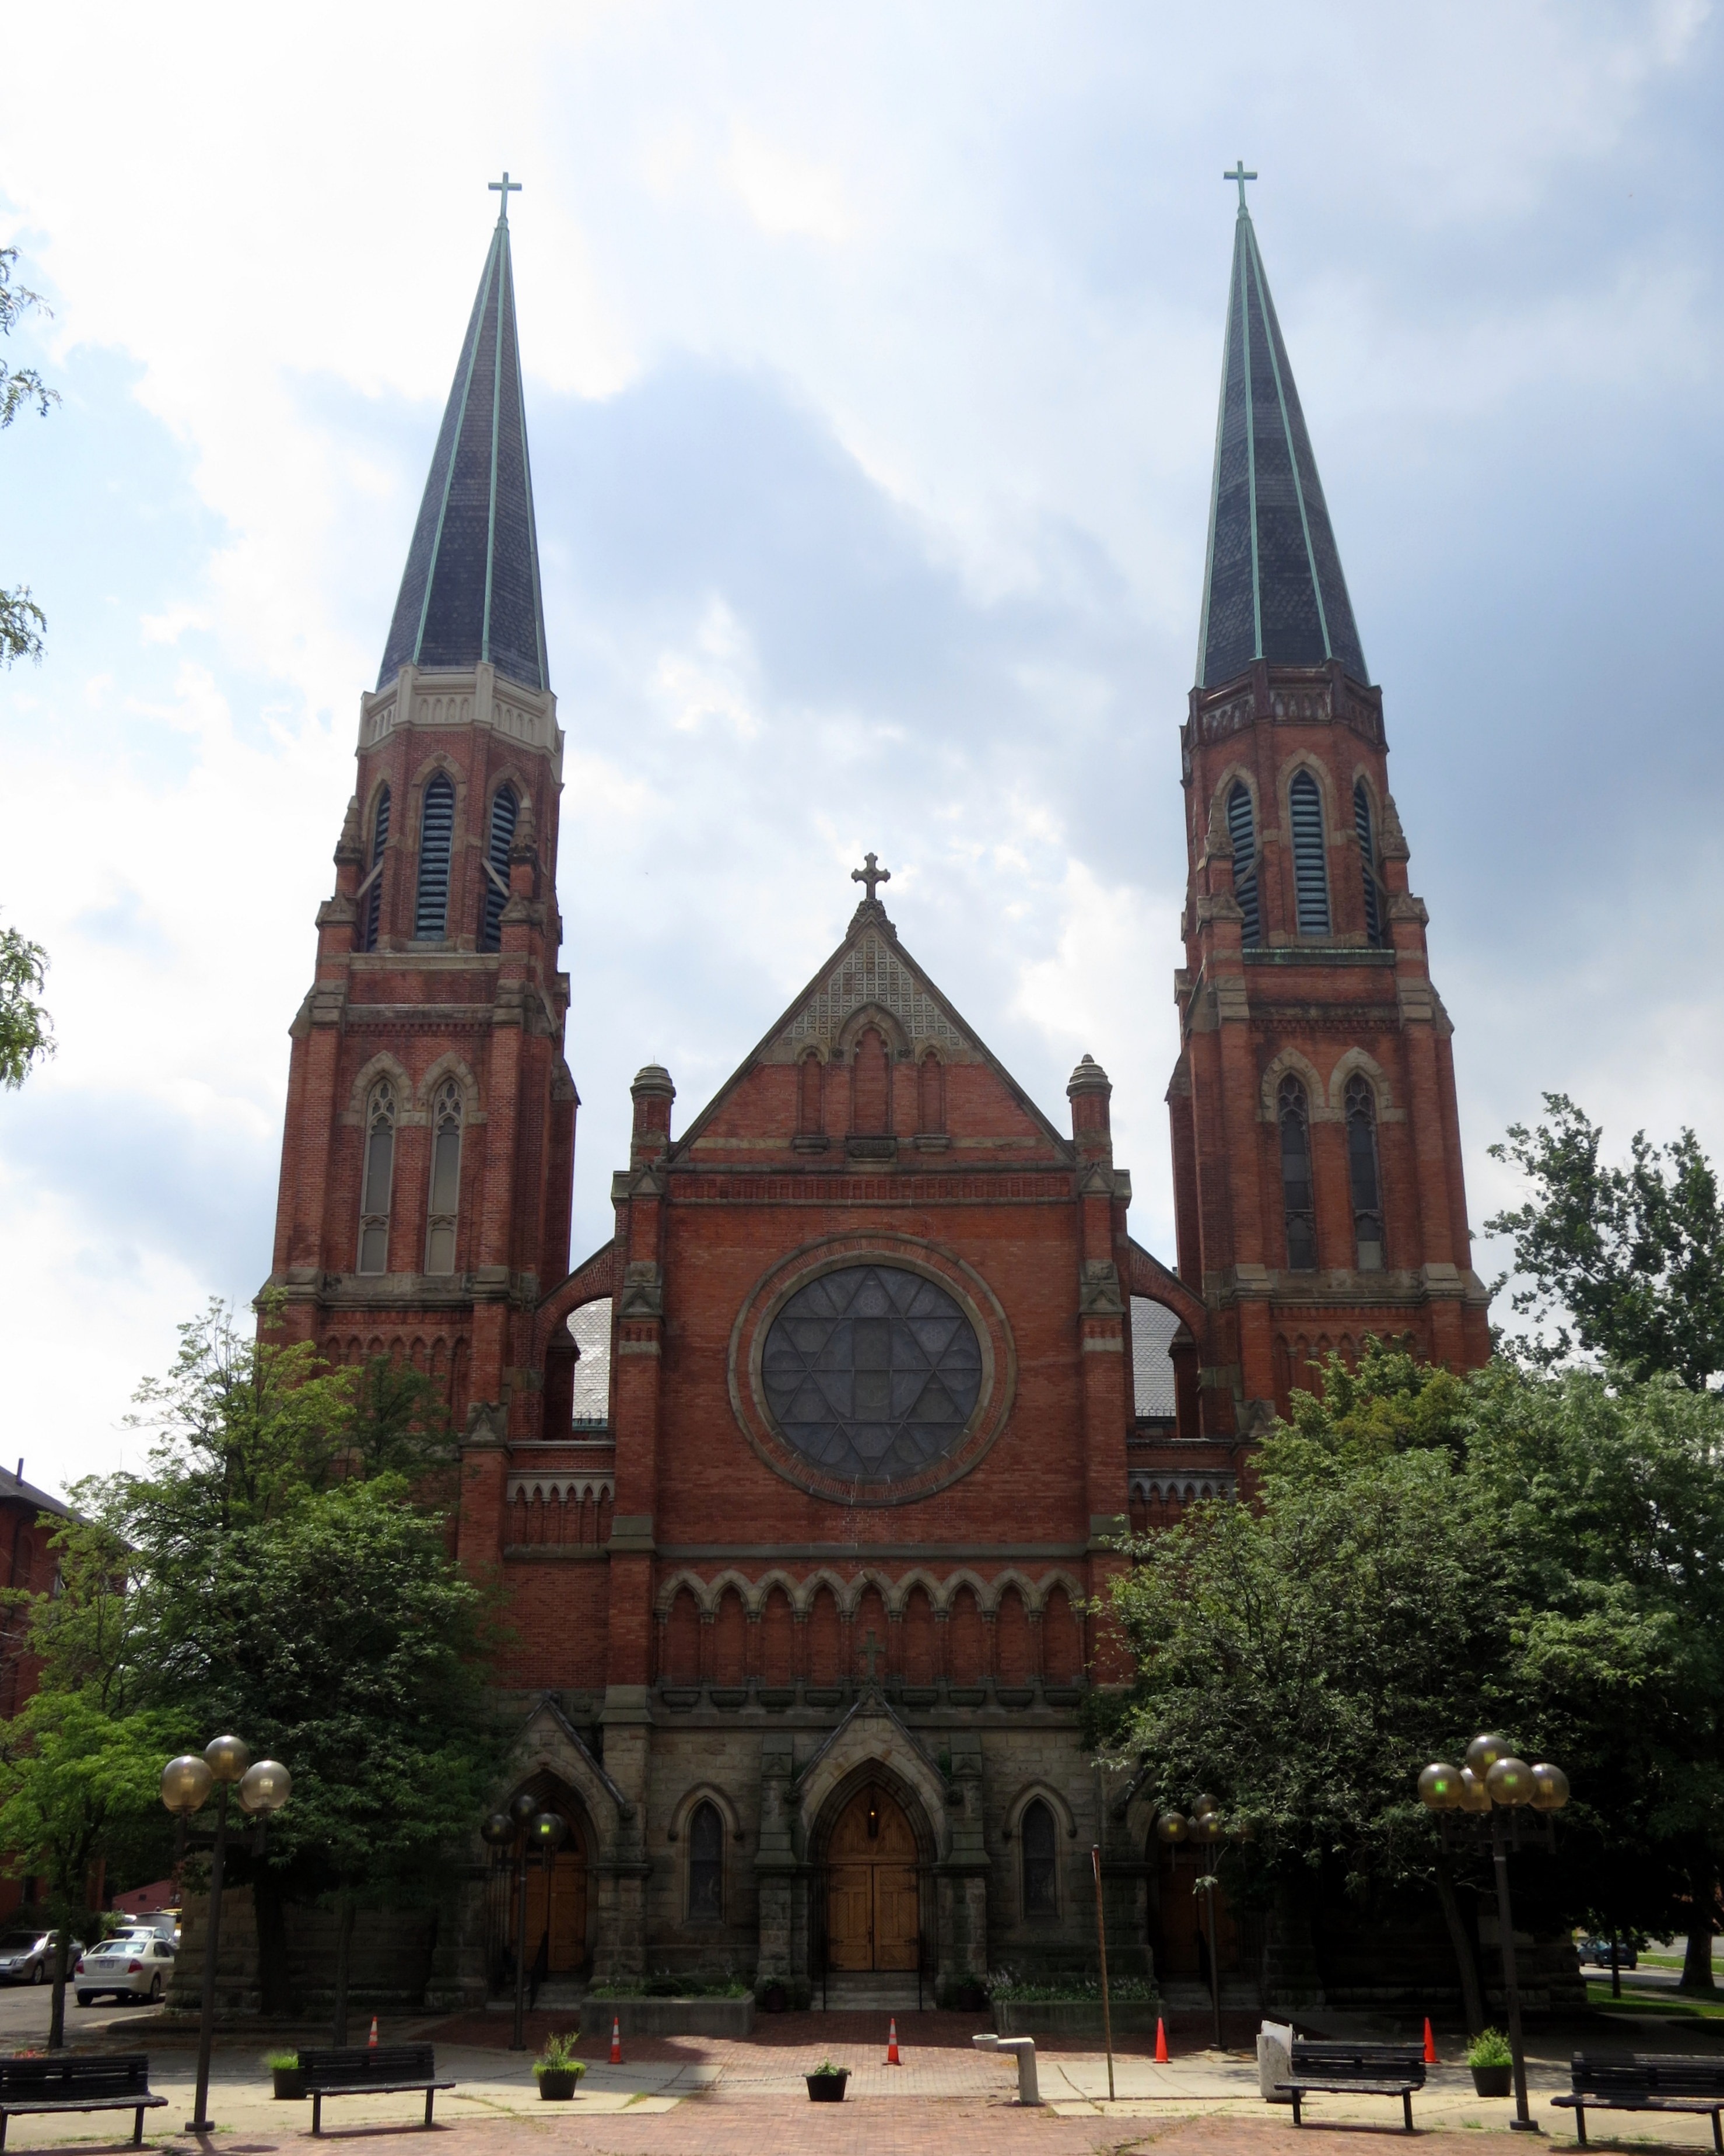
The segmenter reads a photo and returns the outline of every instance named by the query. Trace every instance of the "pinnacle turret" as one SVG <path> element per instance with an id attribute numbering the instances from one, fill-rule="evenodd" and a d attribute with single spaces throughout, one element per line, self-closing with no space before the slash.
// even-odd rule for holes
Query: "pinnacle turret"
<path id="1" fill-rule="evenodd" d="M 503 205 L 491 241 L 441 424 L 378 678 L 381 690 L 409 662 L 426 670 L 466 669 L 489 661 L 500 675 L 536 690 L 548 689 L 542 608 L 521 382 L 506 201 L 516 187 L 505 175 Z"/>

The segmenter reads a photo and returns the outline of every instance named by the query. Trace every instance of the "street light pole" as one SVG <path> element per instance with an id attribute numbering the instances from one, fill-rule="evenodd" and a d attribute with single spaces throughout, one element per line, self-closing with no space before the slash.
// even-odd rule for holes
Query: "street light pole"
<path id="1" fill-rule="evenodd" d="M 212 1740 L 203 1755 L 182 1754 L 168 1762 L 162 1775 L 161 1789 L 163 1804 L 180 1820 L 179 1838 L 182 1850 L 193 1839 L 188 1830 L 190 1819 L 207 1803 L 213 1787 L 217 1790 L 216 1825 L 209 1843 L 212 1855 L 203 1974 L 198 2061 L 193 2115 L 185 2130 L 201 2135 L 214 2131 L 208 2112 L 223 1872 L 227 1843 L 229 1789 L 236 1786 L 241 1810 L 259 1819 L 255 1846 L 260 1852 L 267 1816 L 284 1805 L 290 1792 L 291 1779 L 285 1767 L 270 1759 L 253 1763 L 244 1742 L 230 1735 Z"/>
<path id="2" fill-rule="evenodd" d="M 1568 1802 L 1569 1785 L 1562 1768 L 1545 1762 L 1530 1767 L 1512 1753 L 1506 1739 L 1486 1733 L 1477 1736 L 1467 1748 L 1462 1769 L 1439 1761 L 1426 1767 L 1418 1778 L 1418 1794 L 1429 1810 L 1444 1814 L 1457 1810 L 1479 1819 L 1489 1815 L 1516 2105 L 1511 2130 L 1539 2132 L 1541 2124 L 1530 2115 L 1503 1814 L 1526 1806 L 1542 1814 L 1553 1814 Z M 1446 1844 L 1449 1822 L 1441 1821 Z"/>
<path id="3" fill-rule="evenodd" d="M 506 1852 L 514 1863 L 516 1903 L 514 2009 L 511 2049 L 526 2050 L 526 1928 L 528 1864 L 531 1853 L 536 1848 L 545 1854 L 548 1883 L 555 1853 L 567 1835 L 567 1822 L 559 1815 L 540 1810 L 536 1798 L 524 1791 L 515 1798 L 507 1811 L 493 1812 L 482 1824 L 480 1833 L 487 1844 L 500 1853 Z M 549 1894 L 546 1891 L 546 1922 L 549 1918 Z"/>
<path id="4" fill-rule="evenodd" d="M 1159 1815 L 1154 1825 L 1157 1836 L 1177 1852 L 1178 1846 L 1188 1840 L 1212 1846 L 1226 1838 L 1230 1831 L 1223 1819 L 1217 1799 L 1208 1794 L 1199 1796 L 1189 1817 L 1171 1809 Z M 1207 1916 L 1213 2046 L 1218 2052 L 1224 2048 L 1219 1994 L 1219 1935 L 1214 1892 L 1216 1880 L 1212 1868 L 1205 1871 L 1195 1883 L 1204 1890 Z M 1236 1836 L 1239 1830 L 1237 1821 L 1233 1831 Z"/>

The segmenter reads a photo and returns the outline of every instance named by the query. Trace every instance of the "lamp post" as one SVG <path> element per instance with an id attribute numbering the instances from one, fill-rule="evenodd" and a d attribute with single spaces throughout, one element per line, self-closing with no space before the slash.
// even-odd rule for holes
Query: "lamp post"
<path id="1" fill-rule="evenodd" d="M 253 1851 L 262 1852 L 268 1816 L 288 1802 L 292 1779 L 286 1768 L 274 1760 L 252 1761 L 248 1746 L 230 1734 L 213 1739 L 202 1754 L 181 1755 L 169 1761 L 162 1773 L 161 1792 L 164 1805 L 178 1818 L 180 1852 L 196 1842 L 212 1851 L 203 1981 L 198 2065 L 193 2116 L 185 2130 L 202 2135 L 213 2131 L 207 2113 L 223 1871 L 228 1835 L 228 1794 L 235 1785 L 241 1810 L 257 1820 Z M 192 1836 L 189 1821 L 207 1803 L 213 1786 L 218 1794 L 213 1835 Z"/>
<path id="2" fill-rule="evenodd" d="M 1426 1767 L 1418 1777 L 1418 1795 L 1429 1810 L 1441 1815 L 1445 1842 L 1449 1832 L 1449 1814 L 1458 1812 L 1475 1821 L 1474 1831 L 1481 1833 L 1487 1815 L 1495 1873 L 1516 2109 L 1511 2129 L 1536 2132 L 1541 2128 L 1529 2113 L 1507 1862 L 1511 1834 L 1504 1830 L 1506 1815 L 1514 1846 L 1521 1846 L 1522 1815 L 1527 1810 L 1547 1816 L 1566 1806 L 1571 1792 L 1562 1769 L 1547 1762 L 1530 1766 L 1514 1754 L 1506 1739 L 1482 1732 L 1467 1747 L 1463 1768 L 1440 1761 Z"/>
<path id="3" fill-rule="evenodd" d="M 505 1864 L 512 1859 L 516 1867 L 516 1918 L 515 1947 L 515 1998 L 511 2050 L 526 2050 L 526 1936 L 528 1862 L 533 1852 L 543 1852 L 547 1876 L 547 1922 L 549 1902 L 548 1882 L 552 1860 L 567 1835 L 567 1825 L 562 1815 L 540 1809 L 536 1799 L 525 1791 L 515 1798 L 508 1809 L 489 1815 L 480 1829 L 482 1837 Z"/>
<path id="4" fill-rule="evenodd" d="M 1190 1816 L 1170 1808 L 1157 1815 L 1154 1828 L 1159 1840 L 1175 1851 L 1186 1843 L 1213 1846 L 1229 1833 L 1214 1796 L 1200 1795 Z M 1208 1918 L 1213 2042 L 1216 2051 L 1223 2049 L 1219 1988 L 1219 1942 L 1214 1894 L 1216 1881 L 1212 1869 L 1197 1881 L 1204 1889 Z"/>

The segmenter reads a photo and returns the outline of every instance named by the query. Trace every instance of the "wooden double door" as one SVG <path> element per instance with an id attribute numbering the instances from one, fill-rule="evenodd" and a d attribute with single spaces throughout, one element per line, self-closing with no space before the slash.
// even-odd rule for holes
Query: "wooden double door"
<path id="1" fill-rule="evenodd" d="M 916 1841 L 910 1823 L 900 1805 L 883 1789 L 873 1785 L 858 1793 L 845 1807 L 834 1829 L 827 1852 L 827 1964 L 834 1971 L 908 1971 L 918 1967 L 921 1925 Z"/>

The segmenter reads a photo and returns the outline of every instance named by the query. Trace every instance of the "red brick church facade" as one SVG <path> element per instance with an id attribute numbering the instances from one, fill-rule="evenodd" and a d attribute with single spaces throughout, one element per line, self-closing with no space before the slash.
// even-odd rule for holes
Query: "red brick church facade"
<path id="1" fill-rule="evenodd" d="M 533 1902 L 526 1945 L 554 1980 L 722 1966 L 788 1995 L 952 1996 L 989 1969 L 1087 1960 L 1090 1843 L 1101 1844 L 1120 1948 L 1172 1980 L 1189 1972 L 1188 1894 L 1167 1895 L 1142 1805 L 1092 1769 L 1079 1735 L 1083 1688 L 1116 1673 L 1106 1631 L 1085 1614 L 1119 1568 L 1121 1523 L 1152 1527 L 1196 1496 L 1234 1492 L 1248 1447 L 1317 1354 L 1389 1333 L 1458 1367 L 1485 1355 L 1485 1296 L 1470 1270 L 1448 1022 L 1426 972 L 1424 921 L 1388 781 L 1381 694 L 1369 685 L 1286 355 L 1244 210 L 1236 236 L 1198 674 L 1182 742 L 1190 863 L 1171 1109 L 1178 1230 L 1171 1267 L 1132 1240 L 1130 1177 L 1112 1158 L 1109 1076 L 1085 1056 L 1057 1122 L 1025 1093 L 900 940 L 872 865 L 846 937 L 713 1100 L 680 1121 L 670 1075 L 650 1065 L 634 1081 L 631 1154 L 614 1173 L 615 1235 L 570 1270 L 575 1113 L 555 870 L 562 742 L 546 657 L 506 220 L 495 231 L 439 439 L 377 690 L 362 698 L 357 774 L 293 1045 L 274 1271 L 292 1330 L 340 1363 L 395 1354 L 439 1378 L 461 1435 L 460 1558 L 503 1578 L 517 1644 L 497 1682 L 521 1722 L 517 1782 L 566 1815 L 570 1842 Z M 512 1923 L 475 1846 L 432 1988 L 472 1997 L 500 1978 Z"/>

